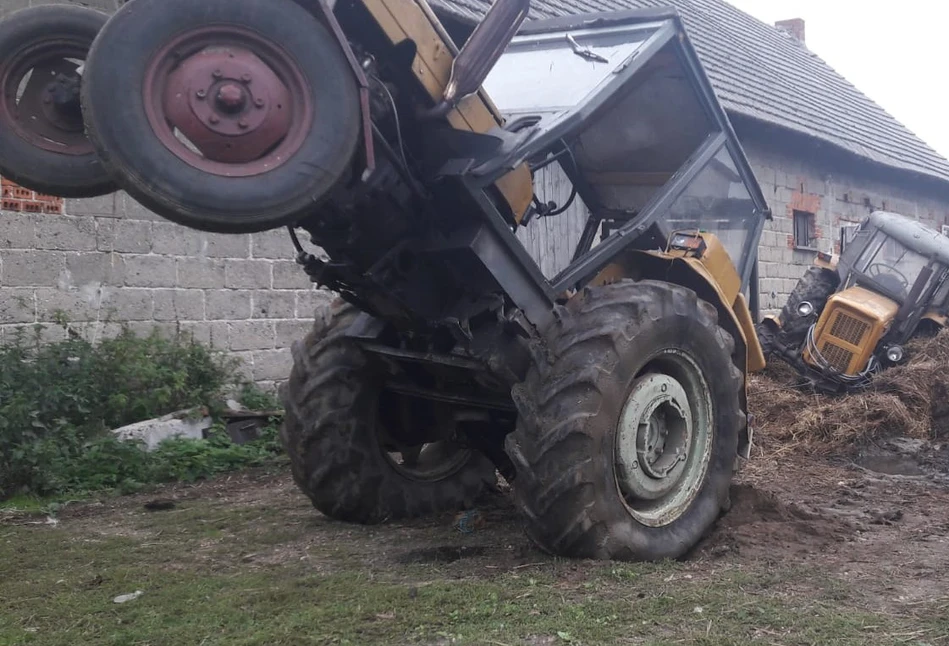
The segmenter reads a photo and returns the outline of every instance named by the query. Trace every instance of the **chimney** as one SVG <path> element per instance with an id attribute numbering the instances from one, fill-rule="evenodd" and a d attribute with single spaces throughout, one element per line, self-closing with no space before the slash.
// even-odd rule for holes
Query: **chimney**
<path id="1" fill-rule="evenodd" d="M 800 18 L 793 18 L 795 19 L 782 20 L 775 23 L 775 27 L 785 31 L 803 44 L 806 42 L 805 37 L 805 21 Z"/>

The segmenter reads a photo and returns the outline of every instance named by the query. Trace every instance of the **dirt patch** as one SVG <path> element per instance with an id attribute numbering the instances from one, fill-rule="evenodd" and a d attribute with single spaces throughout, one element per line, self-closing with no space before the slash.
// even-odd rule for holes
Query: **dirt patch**
<path id="1" fill-rule="evenodd" d="M 462 559 L 478 557 L 484 555 L 487 550 L 486 546 L 445 545 L 407 551 L 396 559 L 399 563 L 408 564 L 453 563 Z"/>

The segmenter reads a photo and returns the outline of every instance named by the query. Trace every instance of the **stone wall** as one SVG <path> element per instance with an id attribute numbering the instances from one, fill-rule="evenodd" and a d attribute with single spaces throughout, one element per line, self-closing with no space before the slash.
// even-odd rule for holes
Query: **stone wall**
<path id="1" fill-rule="evenodd" d="M 832 168 L 817 159 L 804 159 L 779 152 L 764 141 L 744 138 L 743 144 L 753 169 L 773 213 L 774 220 L 767 225 L 762 237 L 759 253 L 760 305 L 763 313 L 774 312 L 782 307 L 798 279 L 815 258 L 815 251 L 795 248 L 792 212 L 796 210 L 814 214 L 816 246 L 819 251 L 839 251 L 841 227 L 858 222 L 873 210 L 889 210 L 918 220 L 937 229 L 949 223 L 949 200 L 929 195 L 922 190 L 912 191 L 897 184 L 870 180 L 839 168 Z"/>
<path id="2" fill-rule="evenodd" d="M 168 333 L 180 331 L 241 357 L 248 377 L 265 384 L 285 378 L 289 372 L 289 345 L 308 331 L 316 305 L 328 298 L 327 292 L 316 290 L 294 260 L 294 250 L 284 229 L 253 235 L 212 235 L 190 230 L 156 217 L 122 192 L 91 200 L 66 200 L 64 204 L 18 189 L 16 201 L 12 199 L 14 187 L 3 181 L 6 204 L 21 210 L 0 212 L 0 339 L 9 338 L 19 329 L 66 319 L 74 330 L 93 340 L 115 334 L 124 322 L 137 332 L 146 332 L 156 327 Z M 63 337 L 64 327 L 49 325 L 44 332 L 47 338 Z"/>

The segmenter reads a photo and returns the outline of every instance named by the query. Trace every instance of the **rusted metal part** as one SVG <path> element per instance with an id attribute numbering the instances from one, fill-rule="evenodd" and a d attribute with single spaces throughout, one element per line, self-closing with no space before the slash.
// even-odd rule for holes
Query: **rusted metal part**
<path id="1" fill-rule="evenodd" d="M 196 168 L 213 174 L 231 177 L 244 177 L 262 174 L 282 165 L 300 149 L 316 116 L 308 85 L 292 57 L 278 45 L 248 30 L 233 25 L 198 29 L 184 33 L 155 54 L 147 71 L 143 91 L 145 110 L 155 134 L 172 153 Z"/>
<path id="2" fill-rule="evenodd" d="M 8 128 L 33 145 L 44 150 L 69 155 L 84 155 L 93 152 L 92 145 L 85 136 L 79 101 L 79 87 L 78 64 L 72 61 L 85 59 L 87 46 L 67 38 L 43 43 L 28 48 L 0 63 L 0 127 Z"/>
<path id="3" fill-rule="evenodd" d="M 363 69 L 356 57 L 340 25 L 326 0 L 316 0 L 305 3 L 308 8 L 317 7 L 321 15 L 316 16 L 327 25 L 339 44 L 346 57 L 355 76 L 359 88 L 364 147 L 365 165 L 365 171 L 370 172 L 375 169 L 375 162 L 369 94 L 369 84 Z"/>

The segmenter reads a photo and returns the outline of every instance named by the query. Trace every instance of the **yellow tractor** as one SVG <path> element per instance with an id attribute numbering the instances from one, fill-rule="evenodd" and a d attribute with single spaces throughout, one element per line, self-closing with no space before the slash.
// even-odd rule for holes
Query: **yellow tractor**
<path id="1" fill-rule="evenodd" d="M 675 558 L 692 549 L 726 508 L 736 458 L 750 447 L 745 376 L 764 362 L 745 296 L 768 206 L 677 15 L 669 9 L 528 21 L 529 0 L 498 0 L 463 43 L 455 43 L 425 0 L 216 0 L 130 0 L 111 18 L 78 8 L 40 7 L 15 14 L 0 25 L 0 173 L 53 194 L 94 195 L 120 187 L 160 215 L 194 229 L 237 234 L 286 227 L 303 272 L 341 297 L 333 307 L 317 313 L 313 331 L 293 347 L 294 367 L 282 392 L 287 412 L 282 435 L 296 482 L 321 512 L 339 519 L 369 524 L 470 506 L 499 471 L 512 482 L 528 533 L 541 548 L 568 556 L 625 559 Z M 515 232 L 580 204 L 589 215 L 571 262 L 554 278 L 546 278 Z M 563 204 L 551 204 L 534 175 L 555 170 L 573 188 Z M 506 122 L 481 85 L 486 82 L 519 117 Z M 325 252 L 322 257 L 304 250 L 301 231 Z"/>
<path id="2" fill-rule="evenodd" d="M 779 315 L 766 317 L 758 328 L 766 354 L 781 358 L 798 370 L 810 385 L 823 392 L 838 393 L 867 387 L 877 371 L 906 361 L 906 343 L 915 336 L 933 334 L 946 326 L 949 309 L 949 238 L 916 221 L 894 213 L 874 212 L 860 224 L 852 240 L 846 241 L 839 258 L 822 252 L 799 281 Z"/>

